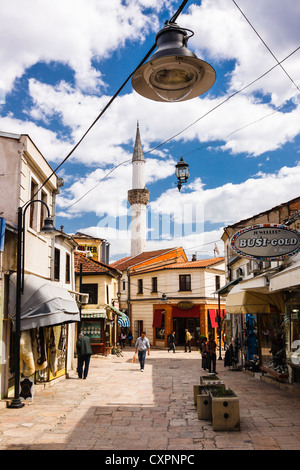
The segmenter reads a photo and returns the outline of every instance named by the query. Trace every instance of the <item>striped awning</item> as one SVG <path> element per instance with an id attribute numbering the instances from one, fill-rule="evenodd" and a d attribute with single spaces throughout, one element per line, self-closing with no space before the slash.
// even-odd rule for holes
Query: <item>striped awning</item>
<path id="1" fill-rule="evenodd" d="M 118 315 L 118 324 L 119 326 L 128 327 L 130 326 L 130 321 L 128 316 L 124 313 L 119 310 L 115 307 L 107 304 L 107 307 L 111 309 L 112 311 Z"/>
<path id="2" fill-rule="evenodd" d="M 123 315 L 121 318 L 119 315 L 118 320 L 118 325 L 122 327 L 128 327 L 130 326 L 130 322 L 128 316 L 124 314 Z"/>
<path id="3" fill-rule="evenodd" d="M 82 309 L 81 314 L 81 318 L 106 318 L 106 310 L 102 309 Z"/>

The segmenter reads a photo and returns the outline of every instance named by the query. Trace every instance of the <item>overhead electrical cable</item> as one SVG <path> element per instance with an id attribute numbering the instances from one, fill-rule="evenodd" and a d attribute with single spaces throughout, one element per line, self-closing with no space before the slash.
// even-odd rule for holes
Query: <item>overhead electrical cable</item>
<path id="1" fill-rule="evenodd" d="M 250 21 L 236 2 L 235 0 L 232 0 L 233 2 L 241 13 L 250 26 L 270 53 L 277 63 L 281 68 L 293 84 L 298 90 L 299 92 L 300 90 L 300 89 L 296 83 L 295 82 L 282 65 L 281 61 L 280 63 L 279 61 L 270 48 L 266 43 L 258 32 L 254 27 Z"/>
<path id="2" fill-rule="evenodd" d="M 157 44 L 154 44 L 139 64 L 135 69 L 127 78 L 106 105 L 100 113 L 75 145 L 67 155 L 38 189 L 36 193 L 32 196 L 32 200 L 35 196 L 45 185 L 58 170 L 71 156 L 81 143 L 89 132 L 103 115 L 125 86 L 128 82 L 137 69 L 143 65 L 155 49 Z M 184 0 L 170 21 L 170 22 L 174 22 L 182 11 L 185 5 L 187 4 L 188 0 Z"/>
<path id="3" fill-rule="evenodd" d="M 240 89 L 236 91 L 206 113 L 198 118 L 198 119 L 182 130 L 157 146 L 143 153 L 146 155 L 154 151 L 179 135 L 202 119 L 219 107 L 227 102 L 232 98 L 246 89 L 265 76 L 278 66 L 278 64 L 276 64 L 257 78 L 252 81 Z M 185 156 L 197 151 L 201 150 L 213 144 L 224 141 L 227 138 L 233 134 L 262 120 L 274 114 L 295 105 L 291 103 L 278 108 L 273 111 L 267 115 L 249 123 L 242 127 L 233 131 L 226 136 L 222 138 L 211 141 L 181 156 Z M 126 160 L 120 163 L 110 170 L 94 187 L 89 190 L 84 194 L 77 200 L 57 213 L 57 215 L 64 211 L 69 209 L 81 200 L 88 194 L 92 191 L 115 170 L 120 166 L 124 164 L 129 163 L 131 160 Z M 281 62 L 285 61 L 300 49 L 300 45 L 294 51 L 284 58 Z"/>

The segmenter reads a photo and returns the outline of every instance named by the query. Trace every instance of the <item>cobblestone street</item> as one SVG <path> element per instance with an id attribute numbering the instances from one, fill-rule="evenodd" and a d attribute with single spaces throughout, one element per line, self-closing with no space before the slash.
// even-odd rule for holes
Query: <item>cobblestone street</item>
<path id="1" fill-rule="evenodd" d="M 179 351 L 174 354 L 165 350 L 153 350 L 147 359 L 144 373 L 139 372 L 139 365 L 132 363 L 133 348 L 126 348 L 122 357 L 111 356 L 107 358 L 92 357 L 89 374 L 86 380 L 77 379 L 76 372 L 72 373 L 68 379 L 58 379 L 46 387 L 42 385 L 36 386 L 33 402 L 19 409 L 0 408 L 0 450 L 159 450 L 163 451 L 236 450 L 300 450 L 300 394 L 298 389 L 293 394 L 291 386 L 281 388 L 241 371 L 230 371 L 223 366 L 223 361 L 217 361 L 218 376 L 239 396 L 241 428 L 236 432 L 214 432 L 211 422 L 198 419 L 193 399 L 193 385 L 200 384 L 199 377 L 206 374 L 201 368 L 201 358 L 198 352 L 186 353 Z"/>

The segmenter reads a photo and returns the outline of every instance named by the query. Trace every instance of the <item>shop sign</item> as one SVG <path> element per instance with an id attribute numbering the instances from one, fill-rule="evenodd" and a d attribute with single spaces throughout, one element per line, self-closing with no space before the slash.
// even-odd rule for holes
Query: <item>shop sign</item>
<path id="1" fill-rule="evenodd" d="M 4 250 L 5 232 L 6 220 L 4 218 L 0 217 L 0 251 L 3 252 Z"/>
<path id="2" fill-rule="evenodd" d="M 261 224 L 248 227 L 242 229 L 233 235 L 230 241 L 232 249 L 240 256 L 251 259 L 266 260 L 280 260 L 295 255 L 300 249 L 300 234 L 299 232 L 284 225 L 276 224 Z"/>
<path id="3" fill-rule="evenodd" d="M 180 301 L 179 303 L 178 301 L 177 307 L 181 309 L 186 310 L 193 308 L 194 304 L 193 302 L 189 301 Z"/>

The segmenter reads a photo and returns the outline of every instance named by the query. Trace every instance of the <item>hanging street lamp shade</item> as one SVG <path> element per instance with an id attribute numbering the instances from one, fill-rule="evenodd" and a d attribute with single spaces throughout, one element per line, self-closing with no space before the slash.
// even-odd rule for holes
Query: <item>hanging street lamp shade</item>
<path id="1" fill-rule="evenodd" d="M 148 62 L 137 69 L 132 76 L 132 86 L 138 93 L 147 98 L 155 101 L 168 102 L 175 102 L 188 100 L 196 97 L 204 93 L 210 89 L 214 83 L 216 78 L 215 70 L 209 64 L 202 60 L 198 59 L 196 55 L 187 48 L 187 42 L 189 38 L 187 30 L 180 27 L 175 23 L 167 23 L 165 27 L 157 33 L 156 38 L 157 51 L 153 54 Z"/>
<path id="2" fill-rule="evenodd" d="M 50 236 L 57 235 L 58 233 L 58 231 L 54 226 L 52 217 L 49 216 L 45 218 L 43 227 L 41 228 L 40 233 L 47 236 L 47 235 Z"/>
<path id="3" fill-rule="evenodd" d="M 180 191 L 182 184 L 186 183 L 190 175 L 189 169 L 189 165 L 184 161 L 182 157 L 181 157 L 180 161 L 176 164 L 175 169 L 175 173 L 178 181 L 177 186 L 179 190 Z"/>

